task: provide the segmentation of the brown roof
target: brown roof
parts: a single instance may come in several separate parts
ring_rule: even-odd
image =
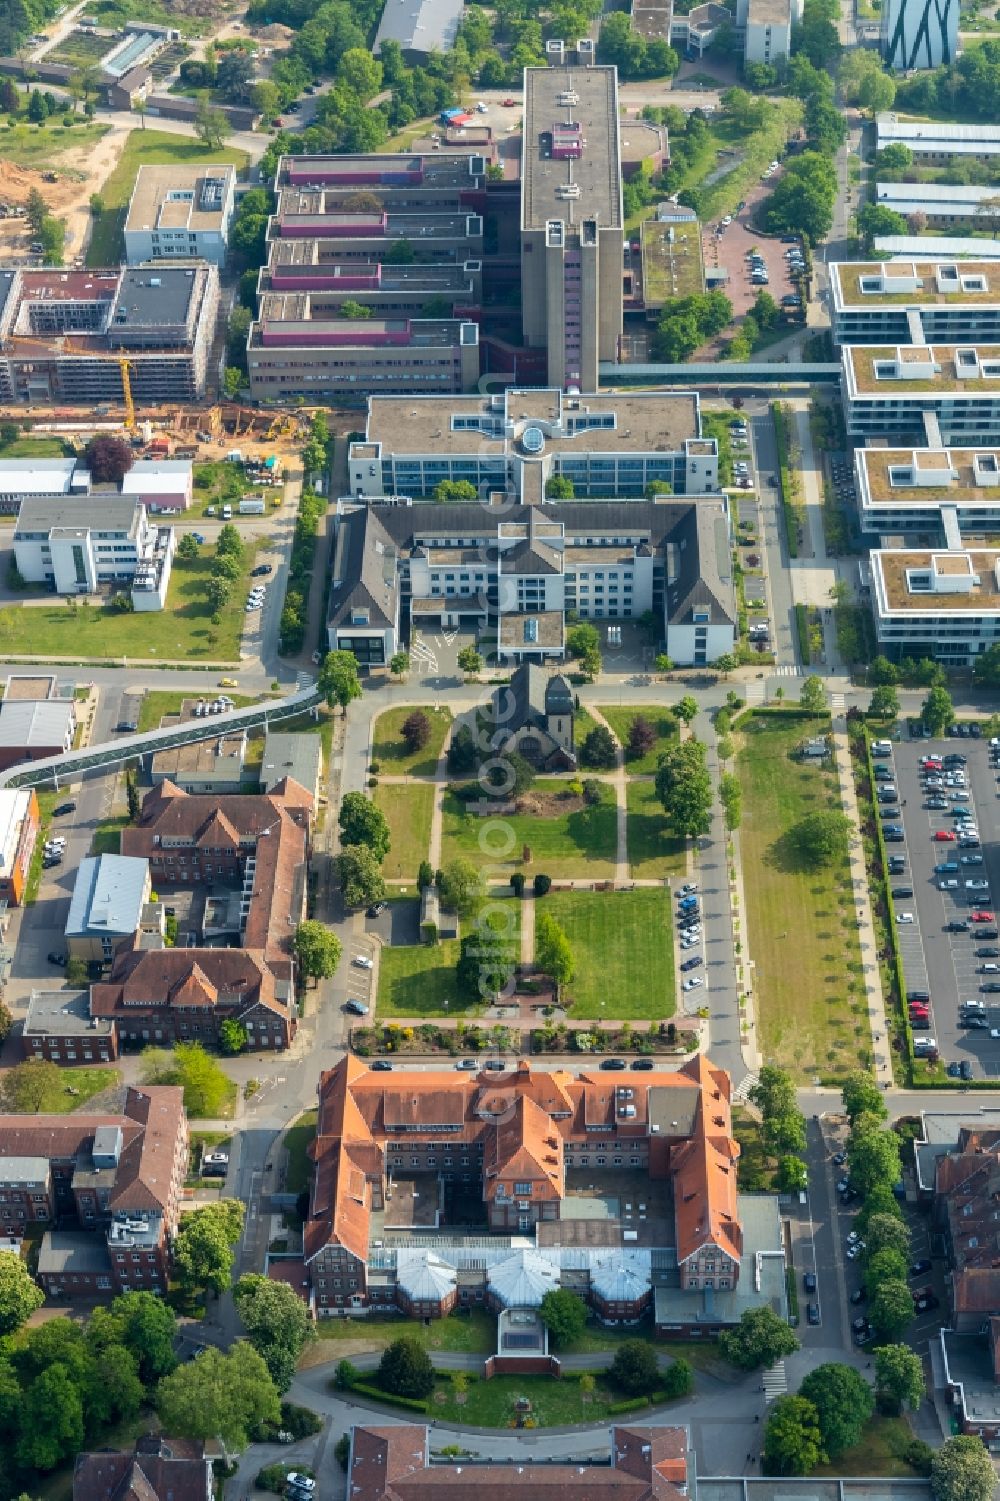
[[[186,949],[174,948],[147,950],[132,946],[116,954],[108,980],[91,986],[90,1015],[127,1020],[139,1011],[166,1008],[199,1008],[232,1015],[237,1019],[258,1004],[285,1018],[289,1011],[276,996],[274,978],[262,952],[227,948]]]
[[[514,1183],[529,1182],[531,1201],[551,1202],[563,1197],[563,1143],[550,1118],[531,1098],[522,1095],[517,1098],[509,1115],[496,1125],[484,1158],[486,1200],[493,1200],[501,1188],[509,1196],[514,1193]]]
[[[975,1267],[955,1271],[953,1285],[954,1315],[979,1314],[991,1316],[996,1312],[1000,1312],[1000,1268],[988,1268]]]
[[[134,1453],[106,1451],[80,1454],[77,1458],[73,1478],[73,1501],[169,1501],[206,1501],[211,1495],[211,1463],[203,1457],[195,1457],[186,1452],[191,1446],[180,1441],[149,1439],[140,1441]]]
[[[962,1129],[957,1149],[937,1159],[935,1175],[935,1191],[947,1215],[953,1257],[958,1270],[1000,1268],[1000,1133]],[[991,1306],[1000,1311],[1000,1300]]]

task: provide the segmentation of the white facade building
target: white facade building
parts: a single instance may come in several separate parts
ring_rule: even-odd
[[[744,63],[761,63],[773,65],[787,59],[790,54],[793,25],[801,20],[801,0],[740,0],[737,9],[737,23],[744,26]]]
[[[884,0],[881,15],[881,50],[883,61],[888,69],[902,72],[915,69],[933,69],[954,61],[958,52],[959,0]]]
[[[843,403],[848,434],[859,439],[905,438],[916,446],[1000,445],[1000,345],[919,345],[902,346],[844,345],[841,350]]]
[[[144,506],[130,498],[117,496],[94,497],[84,506],[74,499],[25,499],[20,508],[14,534],[14,557],[19,572],[28,583],[49,583],[59,595],[96,594],[101,588],[119,592],[127,586],[136,611],[159,610],[165,603],[174,550],[173,529],[151,526]]]
[[[959,548],[935,550],[888,549],[871,552],[871,585],[879,650],[891,659],[928,657],[953,667],[969,667],[979,655],[1000,641],[1000,551],[994,548],[971,551]]]
[[[997,222],[996,204],[997,194],[995,187],[958,184],[878,182],[876,186],[876,202],[905,217],[919,213],[923,215],[929,228],[938,229],[961,227],[992,229]]]
[[[854,459],[860,523],[864,532],[891,533],[916,532],[963,539],[1000,533],[1000,448],[887,448],[882,446],[856,449]]]
[[[124,236],[127,264],[134,266],[157,260],[202,259],[220,268],[225,264],[229,231],[235,207],[236,169],[227,164],[140,165],[126,217]]]
[[[894,113],[886,112],[877,116],[877,151],[893,143],[901,143],[907,146],[918,164],[943,165],[955,158],[988,162],[1000,153],[1000,123],[971,125],[923,121],[900,120]]]
[[[832,263],[829,268],[833,335],[837,344],[1000,343],[1000,265],[991,261],[917,258],[874,262]]]

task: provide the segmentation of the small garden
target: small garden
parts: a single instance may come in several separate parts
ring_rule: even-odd
[[[617,844],[617,818],[613,789],[602,783],[547,778],[516,798],[512,812],[498,799],[497,814],[484,818],[471,811],[471,805],[483,799],[481,786],[470,783],[468,791],[451,786],[443,799],[442,861],[463,857],[493,870],[515,871],[534,866],[557,878],[591,877],[597,879],[613,876]],[[502,842],[498,837],[497,823],[502,825]]]
[[[452,722],[451,711],[445,708],[427,707],[418,712],[428,722],[429,732],[425,738],[404,736],[403,726],[414,714],[413,708],[404,706],[384,711],[374,722],[370,769],[374,773],[395,776],[431,777],[435,775],[444,744]]]

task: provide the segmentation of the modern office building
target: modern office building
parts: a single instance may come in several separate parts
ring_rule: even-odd
[[[28,498],[21,503],[14,533],[14,560],[25,582],[49,584],[60,595],[94,594],[103,589],[118,592],[127,587],[135,611],[162,609],[165,603],[174,552],[173,528],[152,526],[144,506],[127,495],[91,496],[85,504],[77,498]]]
[[[967,549],[945,546],[940,549],[924,548],[877,549],[870,554],[871,590],[879,651],[894,661],[907,657],[934,659],[950,667],[968,667],[974,664],[976,657],[1000,641],[1000,551],[994,547]]]
[[[959,0],[884,0],[881,15],[881,54],[887,69],[902,72],[917,69],[932,69],[953,62],[958,53]]]
[[[859,515],[863,531],[879,533],[918,533],[930,538],[966,539],[1000,534],[1000,448],[891,448],[875,446],[856,449],[854,459]]]
[[[848,435],[861,439],[903,439],[918,446],[1000,445],[1000,345],[921,345],[898,346],[843,345],[842,350],[842,392]]]
[[[371,241],[384,254],[397,238],[408,240],[413,254],[421,262],[441,254],[442,261],[453,262],[465,241],[481,249],[482,226],[465,220],[478,218],[485,204],[486,163],[483,155],[471,147],[463,153],[352,154],[280,157],[275,176],[276,209],[268,227],[268,240],[315,239],[339,244],[349,259],[357,259],[354,241]]]
[[[158,265],[105,271],[0,269],[0,400],[13,404],[62,402],[91,405],[106,401],[120,404],[124,400],[123,370],[127,367],[132,397],[137,404],[201,399],[205,394],[209,354],[214,336],[219,299],[218,269],[200,262],[190,267]]]
[[[140,165],[126,215],[124,234],[126,261],[132,267],[156,260],[200,259],[221,268],[225,262],[229,230],[235,207],[236,169],[225,164]]]
[[[496,629],[498,656],[512,663],[558,661],[563,653],[566,614],[597,622],[633,620],[652,612],[668,654],[678,663],[705,665],[734,650],[737,620],[726,501],[714,497],[644,501],[571,501],[496,509],[476,503],[340,503],[327,627],[329,648],[351,650],[365,667],[385,665],[401,644],[406,616],[412,624]]]
[[[521,194],[521,285],[524,344],[547,352],[547,384],[569,391],[597,391],[599,362],[618,359],[623,323],[623,226],[617,69],[572,64],[562,42],[548,42],[551,67],[526,69]],[[583,43],[574,56],[583,61],[591,56]]]
[[[441,481],[471,482],[481,499],[497,496],[512,504],[541,504],[551,480],[570,481],[575,499],[645,497],[654,485],[675,496],[719,493],[717,442],[702,436],[699,396],[692,392],[621,393],[578,396],[554,390],[510,388],[496,395],[449,399],[369,397],[365,439],[349,445],[349,484],[351,497],[400,496],[431,499]]]
[[[1000,266],[998,262],[931,258],[831,264],[829,268],[833,336],[837,344],[972,343],[1000,343]]]
[[[321,306],[328,317],[343,317],[343,303],[362,304],[379,317],[425,317],[429,308],[450,317],[478,310],[482,299],[482,268],[480,259],[452,263],[397,265],[378,260],[366,265],[345,261],[327,241],[315,239],[279,241],[271,243],[269,264],[260,270],[257,295],[299,293],[308,293],[313,317]]]
[[[974,125],[943,123],[936,121],[900,120],[896,114],[885,112],[877,116],[876,144],[879,152],[892,143],[905,144],[912,153],[915,165],[946,165],[953,161],[971,160],[987,164],[1000,153],[1000,123]]]
[[[739,0],[737,7],[737,25],[743,27],[744,43],[744,63],[780,64],[790,56],[792,29],[801,19],[801,0]]]
[[[876,186],[876,202],[905,217],[920,214],[930,229],[992,229],[998,225],[997,194],[994,187],[957,184],[878,182]]]

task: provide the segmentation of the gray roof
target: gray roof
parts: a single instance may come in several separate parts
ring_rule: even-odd
[[[95,1233],[48,1231],[43,1238],[39,1254],[37,1270],[39,1275],[104,1274],[110,1275],[111,1265],[106,1245]]]
[[[108,1017],[91,1019],[89,990],[32,990],[22,1033],[25,1037],[40,1036],[91,1036],[102,1038],[112,1035],[113,1023]]]
[[[117,532],[132,537],[138,528],[143,508],[136,499],[115,494],[91,494],[77,497],[35,496],[25,498],[19,508],[15,535],[26,532],[49,532],[54,529],[64,527]]]
[[[315,788],[321,768],[322,748],[320,735],[307,732],[275,732],[269,729],[266,736],[260,777],[262,788],[266,793],[286,775],[310,792]]]
[[[86,857],[80,863],[65,930],[67,937],[84,936],[125,936],[134,933],[139,923],[145,892],[148,864],[147,859],[105,854],[95,857]]]
[[[50,1169],[48,1158],[37,1156],[13,1156],[0,1158],[0,1183],[10,1185],[44,1183],[48,1180]]]
[[[562,572],[562,560],[560,552],[544,542],[531,537],[515,543],[513,547],[504,550],[501,555],[501,572],[518,575],[535,575],[558,574]]]
[[[388,38],[398,42],[404,51],[424,52],[452,50],[464,10],[463,0],[418,0],[414,9],[409,0],[386,0],[373,47],[374,55],[379,56],[381,42]]]
[[[384,629],[394,625],[398,616],[399,594],[397,575],[397,547],[383,524],[385,517],[381,509],[377,515],[372,508],[367,507],[338,527],[333,579],[331,587],[328,623],[331,627],[350,626],[353,611],[367,610],[369,619],[360,628]]]
[[[514,732],[528,725],[545,728],[547,713],[547,691],[550,674],[542,667],[534,663],[523,663],[512,674],[509,686],[499,688],[496,695],[504,711],[496,715],[497,722],[502,723],[507,732]],[[506,713],[506,697],[508,693],[514,696],[513,712]]]
[[[711,624],[734,623],[737,617],[736,595],[733,583],[728,523],[722,502],[703,502],[691,508],[671,540],[676,546],[677,580],[668,588],[667,617],[670,624],[690,624],[694,612],[707,611]]]
[[[54,747],[61,751],[65,744],[68,730],[75,726],[75,709],[72,701],[45,700],[41,701],[16,700],[0,704],[0,747],[15,748],[40,747]]]
[[[743,1244],[738,1285],[727,1291],[707,1289],[701,1291],[681,1290],[679,1285],[657,1285],[653,1294],[656,1324],[675,1322],[710,1324],[717,1323],[736,1324],[746,1309],[767,1306],[781,1319],[787,1320],[788,1309],[781,1221],[777,1196],[739,1193],[737,1197],[737,1214],[743,1228]]]
[[[185,321],[199,281],[188,268],[155,265],[125,270],[122,276],[109,327],[119,336],[137,328],[181,323]]]
[[[544,696],[544,704],[545,712],[552,715],[567,714],[573,715],[575,707],[573,692],[566,678],[561,673],[549,677]]]

